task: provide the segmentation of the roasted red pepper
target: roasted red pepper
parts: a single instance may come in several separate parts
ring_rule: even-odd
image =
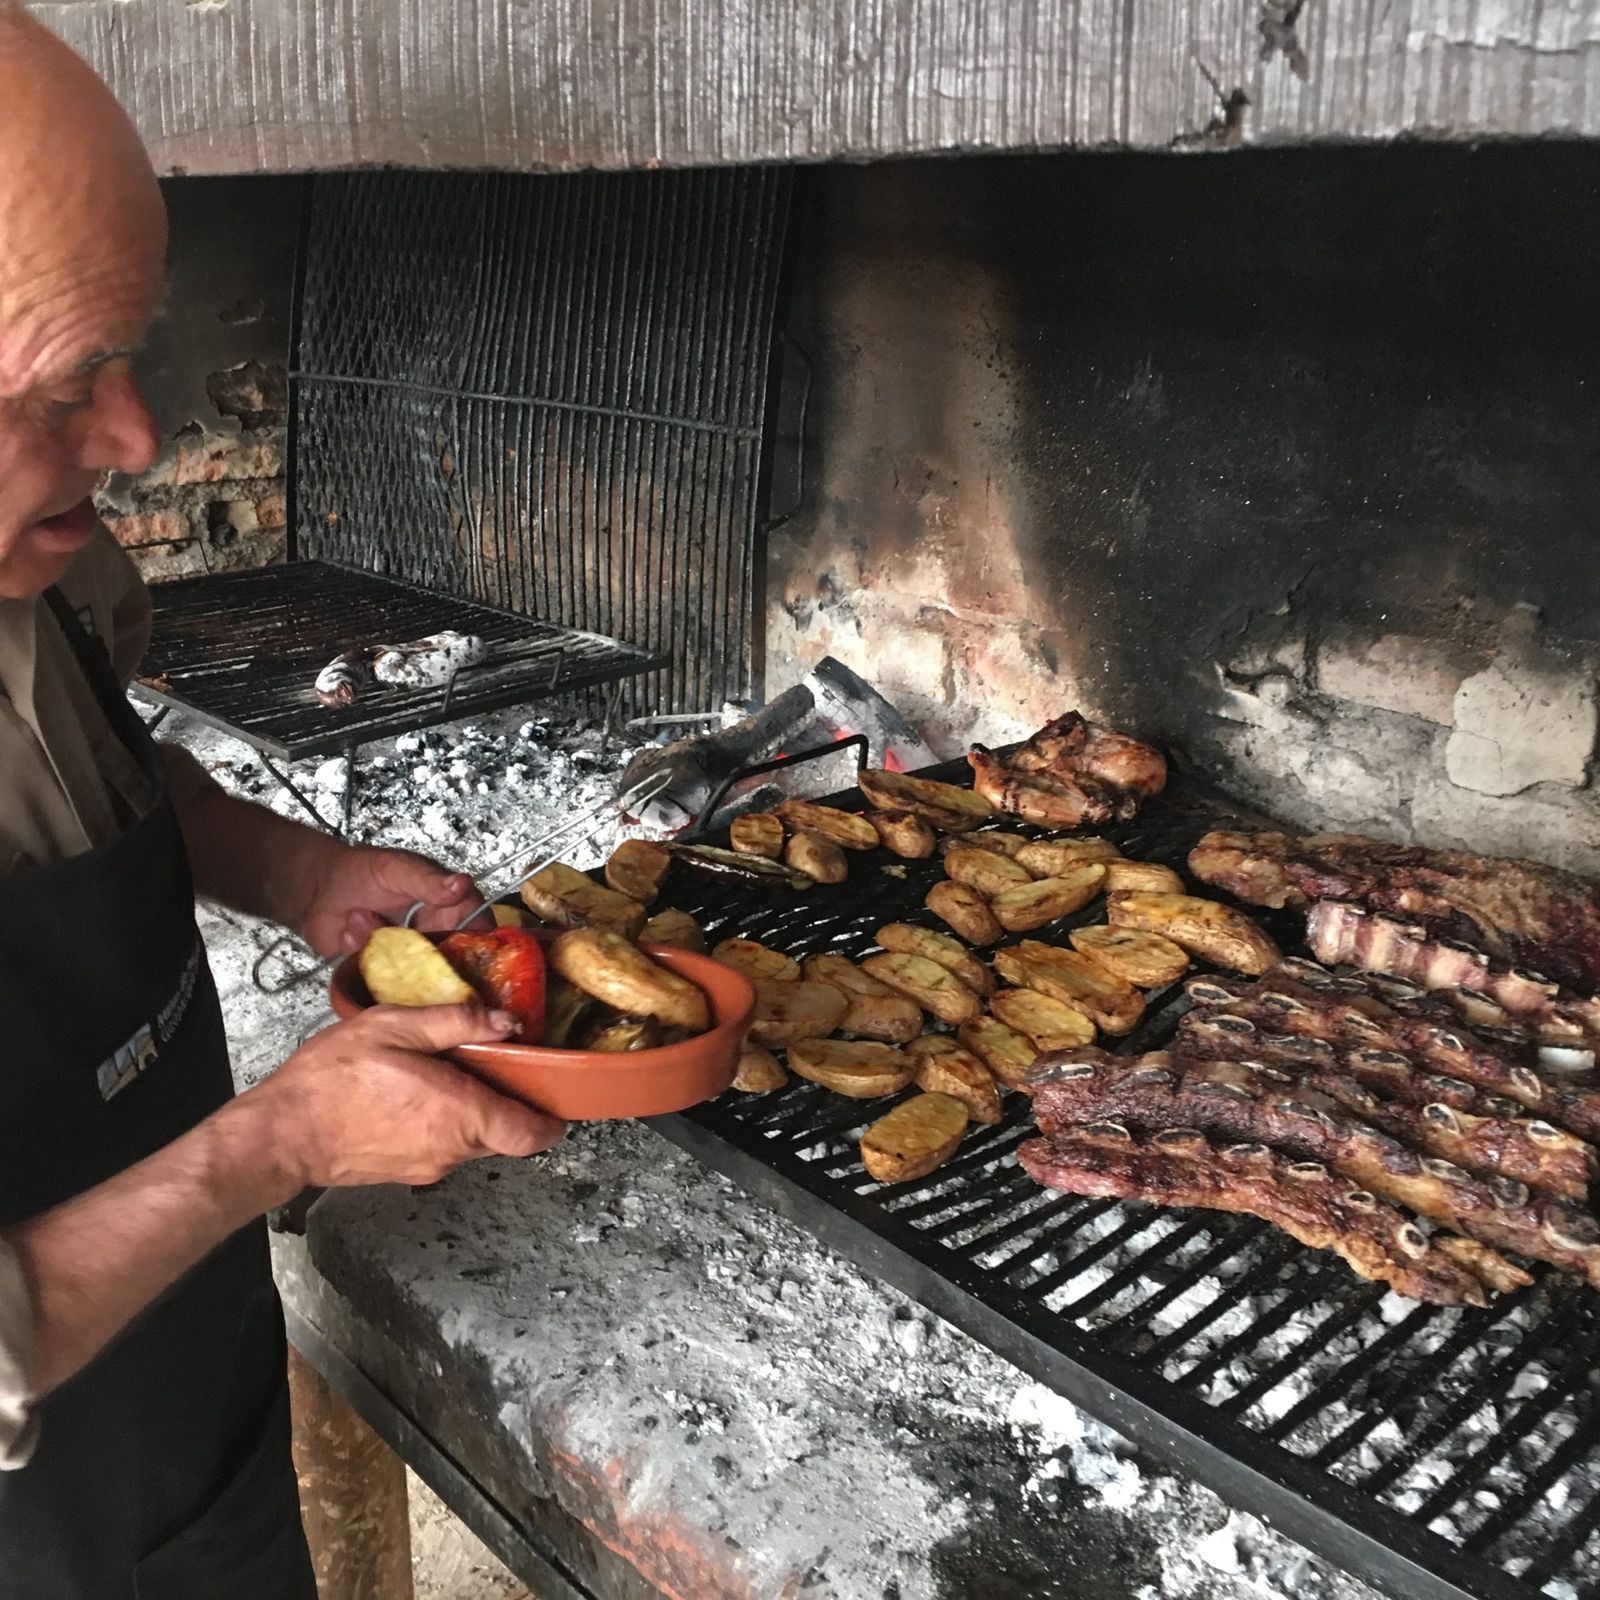
[[[530,931],[512,928],[498,928],[492,931],[465,931],[453,933],[441,942],[441,951],[486,1005],[507,1011],[519,1020],[515,1036],[525,1043],[538,1043],[543,1030],[546,992],[546,969],[542,944]]]

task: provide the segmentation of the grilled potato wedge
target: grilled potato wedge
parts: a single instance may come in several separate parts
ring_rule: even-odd
[[[1084,1011],[1097,1026],[1108,1034],[1121,1035],[1130,1032],[1144,1012],[1144,998],[1132,985],[1081,953],[1029,940],[996,952],[996,968],[1008,982],[1034,990]]]
[[[889,987],[909,996],[919,1005],[942,1021],[954,1025],[970,1019],[981,1012],[981,1002],[977,994],[945,967],[922,956],[901,954],[870,956],[863,964],[863,970]]]
[[[993,976],[987,966],[957,940],[944,933],[903,923],[890,923],[878,929],[874,937],[879,946],[890,953],[913,954],[935,962],[950,971],[978,995],[985,996],[993,992],[995,985]]]
[[[926,859],[934,853],[938,836],[923,818],[906,811],[885,812],[875,811],[868,816],[884,848],[905,859]]]
[[[780,819],[770,812],[743,815],[735,819],[730,827],[730,844],[734,851],[776,860],[781,856],[785,842],[786,832]]]
[[[692,916],[679,910],[667,908],[648,918],[639,936],[641,942],[658,944],[689,951],[698,954],[705,954],[707,947],[704,932]]]
[[[769,948],[754,940],[734,937],[720,941],[711,951],[712,959],[743,974],[753,980],[797,981],[802,975],[799,963],[786,954]]]
[[[1118,847],[1106,839],[1092,837],[1078,840],[1047,840],[1025,841],[1015,857],[1033,876],[1041,878],[1065,876],[1074,868],[1089,862],[1107,862],[1120,858]]]
[[[705,993],[692,983],[660,965],[618,933],[586,928],[563,933],[549,947],[548,958],[553,969],[573,985],[630,1017],[650,1017],[669,1027],[681,1027],[700,1034],[711,1025],[711,1009]]]
[[[879,841],[877,830],[866,816],[805,800],[794,799],[783,802],[774,808],[774,813],[792,833],[812,832],[828,839],[843,848],[861,851],[877,848]]]
[[[633,939],[638,937],[648,916],[643,905],[629,896],[595,883],[585,874],[559,862],[541,870],[521,886],[520,894],[526,907],[545,922],[568,929],[595,928]]]
[[[824,1038],[838,1027],[848,1007],[847,998],[831,985],[799,981],[755,980],[757,1004],[749,1035],[751,1041],[766,1046],[791,1044],[800,1041]]]
[[[747,1044],[741,1054],[732,1085],[734,1089],[749,1093],[770,1093],[783,1087],[789,1082],[789,1074],[772,1053],[758,1045]]]
[[[943,879],[931,888],[925,898],[924,905],[971,944],[986,945],[996,942],[1004,932],[984,896],[971,887]]]
[[[613,889],[646,906],[655,901],[672,863],[671,855],[660,846],[641,839],[624,840],[614,851],[603,869],[607,884]]]
[[[1143,989],[1158,988],[1179,980],[1189,967],[1189,958],[1182,948],[1162,936],[1129,928],[1097,925],[1071,930],[1068,937],[1074,948],[1125,981]]]
[[[1039,1052],[1026,1037],[995,1017],[984,1015],[963,1024],[957,1034],[958,1042],[983,1061],[997,1081],[1009,1088],[1031,1093],[1026,1087],[1026,1076],[1037,1060]]]
[[[925,1035],[907,1045],[906,1050],[918,1063],[914,1083],[926,1092],[950,1094],[963,1102],[972,1121],[992,1125],[998,1123],[1002,1116],[1000,1088],[991,1072],[973,1052],[946,1035]]]
[[[990,904],[995,917],[1004,929],[1014,932],[1030,931],[1081,909],[1100,892],[1105,870],[1102,862],[1089,862],[1069,869],[1060,876],[1037,879],[1008,889],[993,897]]]
[[[946,851],[944,858],[945,873],[951,881],[973,889],[989,901],[1004,890],[1029,883],[1032,878],[1026,868],[1002,853],[960,846]]]
[[[839,845],[829,838],[815,832],[802,832],[792,835],[785,848],[783,858],[786,864],[820,883],[835,884],[845,882],[848,876],[848,865],[843,851]]]
[[[1096,1031],[1094,1023],[1080,1008],[1028,988],[1001,989],[989,1002],[992,1016],[1024,1035],[1042,1052],[1075,1048],[1093,1043]]]
[[[475,999],[475,992],[433,942],[419,930],[400,927],[380,927],[371,934],[360,952],[358,967],[375,1004],[413,1007],[468,1003]]]
[[[1128,892],[1183,893],[1185,888],[1182,878],[1171,868],[1158,863],[1123,860],[1106,862],[1105,890],[1109,894]]]
[[[1021,850],[1031,842],[1023,835],[986,829],[982,831],[945,838],[940,843],[941,853],[947,855],[954,849],[980,849],[1012,859],[1017,858]]]
[[[842,1031],[889,1043],[906,1043],[922,1034],[924,1020],[921,1006],[911,998],[892,989],[863,971],[847,958],[837,954],[822,954],[808,959],[804,964],[804,976],[809,981],[830,984],[846,996],[849,1006],[839,1026]]]
[[[865,769],[858,778],[859,788],[875,810],[908,811],[923,818],[941,832],[956,833],[968,831],[994,813],[991,805],[971,789],[876,769]]]
[[[898,1092],[909,1084],[916,1070],[914,1061],[896,1048],[880,1043],[839,1041],[815,1037],[794,1044],[787,1055],[790,1071],[850,1098],[875,1098]]]
[[[923,1177],[941,1165],[958,1147],[969,1120],[966,1106],[960,1099],[946,1094],[923,1092],[901,1103],[868,1127],[859,1142],[863,1165],[870,1176],[882,1183],[895,1183]]]
[[[1183,894],[1159,893],[1124,893],[1110,897],[1107,920],[1113,925],[1162,935],[1192,954],[1219,967],[1257,977],[1281,959],[1275,943],[1243,913],[1211,900]]]

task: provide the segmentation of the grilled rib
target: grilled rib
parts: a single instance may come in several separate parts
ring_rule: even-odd
[[[1118,1058],[1092,1048],[1076,1048],[1042,1058],[1030,1075],[1035,1120],[1047,1136],[1088,1123],[1111,1119],[1144,1134],[1172,1127],[1196,1127],[1208,1136],[1262,1143],[1299,1161],[1319,1161],[1371,1192],[1491,1247],[1556,1265],[1600,1287],[1600,1225],[1586,1209],[1530,1190],[1526,1184],[1503,1178],[1483,1181],[1448,1161],[1422,1155],[1352,1114],[1326,1095],[1287,1080],[1287,1075],[1263,1064],[1231,1061],[1185,1062],[1160,1052],[1140,1058]],[[1532,1281],[1509,1262],[1485,1258],[1481,1264],[1501,1286]]]
[[[1403,1295],[1437,1304],[1487,1304],[1485,1285],[1472,1270],[1429,1239],[1395,1207],[1331,1174],[1321,1163],[1291,1161],[1258,1143],[1218,1145],[1194,1129],[1166,1129],[1141,1141],[1123,1124],[1108,1120],[1029,1140],[1018,1149],[1019,1162],[1040,1183],[1066,1192],[1249,1214],[1276,1225],[1307,1246],[1334,1251],[1362,1278],[1384,1283]]]

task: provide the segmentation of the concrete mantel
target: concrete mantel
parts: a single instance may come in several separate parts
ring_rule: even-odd
[[[1491,0],[1144,0],[854,0],[850,5],[761,0],[319,0],[37,0],[33,9],[104,72],[137,120],[163,173],[207,174],[374,166],[556,170],[863,159],[951,151],[1111,146],[1147,148],[1417,137],[1591,136],[1600,132],[1600,2]]]

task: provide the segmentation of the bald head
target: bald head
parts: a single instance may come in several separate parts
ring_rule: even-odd
[[[166,234],[164,211],[156,179],[135,131],[106,86],[81,59],[10,0],[0,0],[0,597],[36,593],[56,581],[93,528],[86,497],[107,470],[142,471],[155,449],[150,420],[133,384],[126,356],[142,342],[161,295]]]

